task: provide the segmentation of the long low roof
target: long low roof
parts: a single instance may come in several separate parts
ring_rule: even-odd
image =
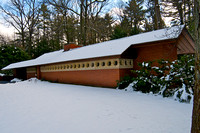
[[[11,64],[3,68],[2,70],[6,70],[10,69],[26,67],[33,66],[48,64],[63,62],[68,61],[72,61],[76,60],[93,58],[100,57],[112,56],[117,55],[121,55],[126,49],[132,45],[141,44],[151,42],[161,41],[163,40],[174,39],[178,38],[184,27],[184,25],[180,25],[182,26],[177,26],[169,28],[157,30],[149,32],[139,34],[123,38],[99,43],[82,47],[67,51],[61,50],[56,51],[48,53],[46,53],[35,59],[20,62],[14,63]]]

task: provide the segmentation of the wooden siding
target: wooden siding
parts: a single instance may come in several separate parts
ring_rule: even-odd
[[[189,36],[187,32],[183,30],[183,31],[178,39],[177,44],[177,54],[194,54],[195,52],[195,46],[194,42],[190,36]]]

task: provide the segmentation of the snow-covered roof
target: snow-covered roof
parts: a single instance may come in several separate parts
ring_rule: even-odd
[[[140,44],[165,40],[178,38],[184,27],[184,25],[180,25],[182,26],[177,26],[169,28],[143,33],[119,39],[113,40],[108,41],[91,45],[86,46],[77,48],[69,51],[60,50],[44,54],[39,57],[35,59],[20,62],[11,64],[3,68],[2,70],[6,70],[15,68],[19,68],[39,65],[56,63],[68,61],[72,61],[76,60],[93,58],[100,57],[112,56],[117,55],[121,55],[126,49],[132,45]]]

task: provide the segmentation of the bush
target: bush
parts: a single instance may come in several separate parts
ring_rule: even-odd
[[[12,73],[12,71],[1,71],[2,68],[12,63],[13,63],[26,60],[30,59],[30,56],[25,52],[21,49],[17,47],[10,45],[4,45],[0,46],[0,58],[1,62],[0,67],[0,73],[3,73],[7,75],[11,75]]]
[[[132,83],[133,79],[132,78],[134,77],[126,76],[124,77],[119,81],[117,81],[118,90],[119,89],[123,89],[127,87],[128,87],[129,84]]]
[[[151,65],[155,62],[145,62],[137,64],[142,68],[139,70],[132,70],[132,72],[136,75],[138,76],[135,77],[123,78],[122,81],[117,84],[122,86],[119,87],[121,88],[126,88],[128,83],[131,83],[133,90],[138,91],[140,91],[144,93],[149,93],[151,92],[155,94],[160,94],[164,96],[162,97],[170,97],[174,96],[176,100],[177,99],[182,102],[189,102],[192,98],[192,90],[194,86],[194,55],[183,55],[178,58],[178,60],[172,62],[168,61],[162,60],[157,61],[158,66],[155,66]]]

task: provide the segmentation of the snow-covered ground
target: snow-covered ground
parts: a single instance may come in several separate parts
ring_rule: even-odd
[[[168,98],[163,98],[160,96],[156,96],[148,95],[136,92],[127,92],[119,90],[94,87],[51,83],[33,79],[30,81],[26,81],[7,84],[0,84],[0,133],[189,133],[191,125],[192,105],[178,102]]]

